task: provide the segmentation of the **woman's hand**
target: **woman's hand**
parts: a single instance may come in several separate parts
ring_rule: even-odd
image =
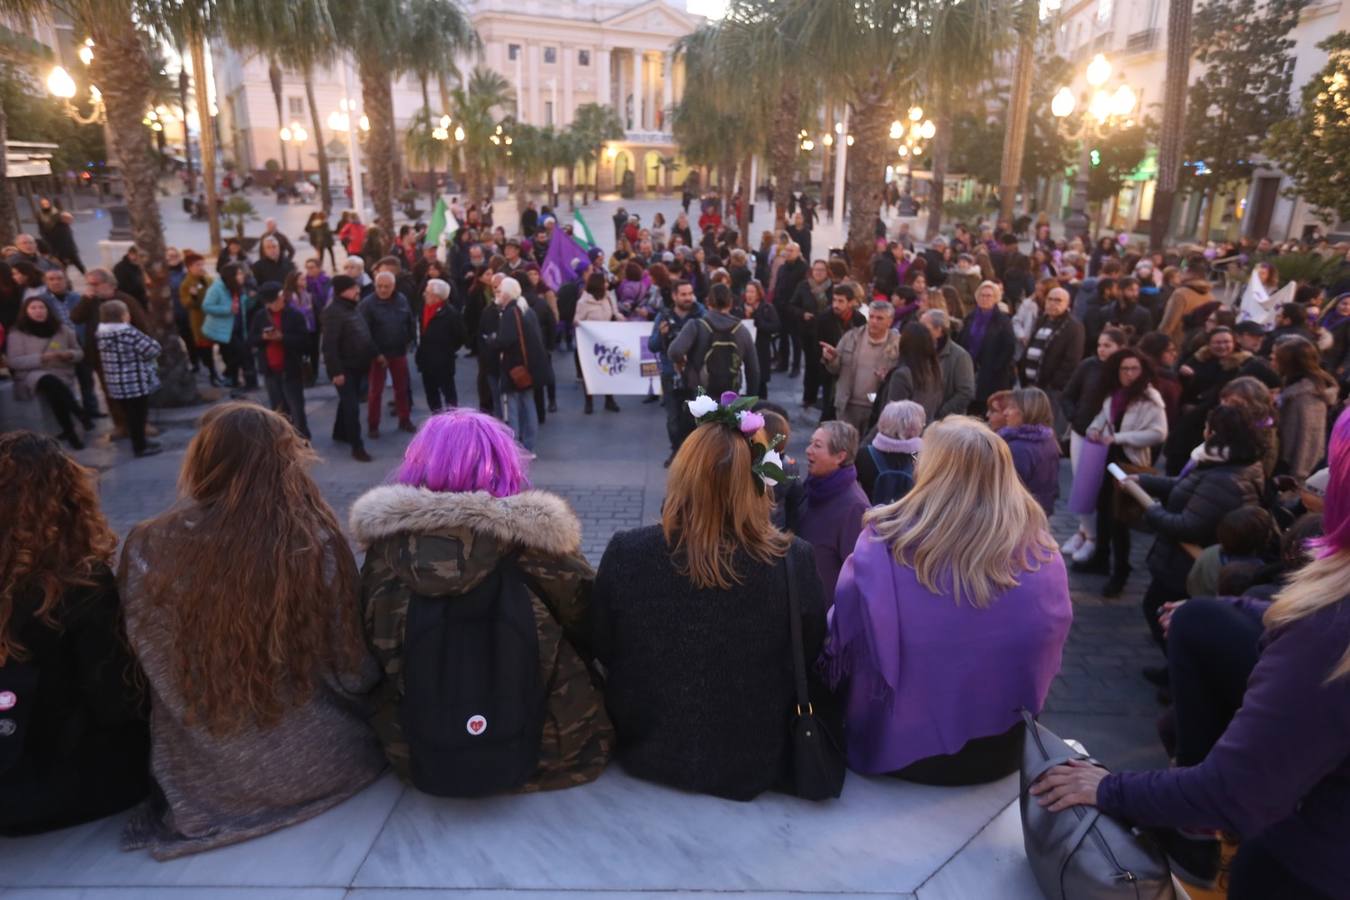
[[[1165,638],[1170,630],[1170,623],[1175,612],[1179,608],[1187,601],[1184,600],[1170,602],[1164,603],[1158,615],[1159,621]]]
[[[1082,760],[1072,760],[1068,764],[1053,767],[1030,788],[1030,793],[1037,797],[1039,805],[1053,812],[1058,812],[1076,805],[1095,806],[1099,782],[1108,774],[1107,770]]]

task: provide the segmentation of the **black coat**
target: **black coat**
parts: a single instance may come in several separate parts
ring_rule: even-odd
[[[867,318],[860,312],[855,310],[848,322],[841,320],[831,308],[823,315],[816,318],[815,340],[819,343],[823,342],[837,347],[843,335],[853,328],[867,325]],[[817,345],[816,352],[820,351]]]
[[[456,352],[466,344],[467,334],[462,315],[457,307],[447,301],[441,305],[431,317],[423,331],[415,356],[418,369],[426,374],[454,375]]]
[[[785,311],[798,285],[804,281],[809,276],[809,266],[803,257],[793,261],[784,263],[778,270],[772,303],[779,308],[780,314]]]
[[[135,298],[143,305],[148,305],[144,271],[139,264],[133,263],[124,256],[113,268],[113,274],[116,280],[118,290]]]
[[[26,663],[9,662],[0,667],[0,692],[14,693],[17,701],[12,710],[0,710],[0,832],[8,836],[66,827],[106,816],[138,803],[150,791],[148,699],[136,686],[136,664],[121,634],[120,608],[114,576],[105,566],[95,572],[95,585],[70,591],[59,602],[54,614],[57,628],[35,619],[36,597],[18,596],[10,628],[28,652]]]
[[[283,253],[276,261],[262,256],[252,264],[252,274],[259,287],[270,282],[284,287],[286,277],[296,270],[293,262]]]
[[[538,319],[532,309],[520,311],[518,306],[509,304],[499,309],[498,331],[488,341],[490,350],[499,353],[499,372],[504,376],[515,366],[526,365],[536,386],[553,382],[551,359],[544,345]],[[503,391],[512,389],[508,379],[503,376]],[[524,350],[522,348],[522,326]]]
[[[592,601],[594,649],[608,672],[604,699],[616,732],[616,756],[631,775],[681,789],[746,801],[766,790],[787,787],[791,777],[789,727],[795,703],[787,591],[783,566],[755,562],[739,551],[733,561],[742,582],[729,590],[696,589],[673,561],[659,525],[615,534],[599,565]],[[802,639],[816,716],[837,726],[839,719],[811,661],[817,658],[826,633],[825,606],[810,544],[793,538],[791,550],[801,605]]]
[[[1101,377],[1104,364],[1094,353],[1079,362],[1068,384],[1064,389],[1060,399],[1061,408],[1071,424],[1072,430],[1081,436],[1085,436],[1087,428],[1100,410],[1099,394]]]
[[[1153,577],[1181,596],[1186,596],[1185,581],[1194,560],[1180,544],[1187,543],[1203,548],[1217,542],[1217,526],[1226,514],[1240,507],[1259,504],[1264,481],[1260,461],[1248,463],[1201,463],[1182,478],[1140,475],[1140,485],[1163,502],[1145,509],[1144,520],[1158,535],[1148,555],[1148,566]]]
[[[1067,313],[1057,322],[1044,315],[1038,318],[1032,330],[1032,337],[1028,349],[1040,346],[1041,352],[1039,360],[1033,361],[1029,355],[1024,355],[1021,365],[1022,384],[1038,386],[1046,390],[1062,390],[1066,388],[1083,356],[1085,339],[1083,325]],[[1054,331],[1042,342],[1039,337],[1040,330],[1049,325],[1055,325]],[[1032,369],[1035,373],[1035,378],[1029,377]]]
[[[283,373],[287,378],[299,380],[303,377],[303,364],[310,347],[310,337],[304,317],[299,311],[287,305],[281,311],[282,341],[285,356]],[[264,373],[270,371],[267,356],[267,343],[262,336],[264,329],[272,324],[272,313],[264,305],[254,312],[249,329],[248,340],[255,353],[258,371]]]
[[[330,379],[351,370],[367,371],[377,353],[366,322],[360,313],[356,303],[336,297],[322,312],[322,350],[326,368]]]
[[[982,403],[993,393],[1011,388],[1013,383],[1013,360],[1017,343],[1010,317],[1000,310],[995,309],[985,332],[978,354],[971,350],[970,330],[975,314],[968,318],[961,333],[959,342],[971,355],[976,371],[976,387],[975,402]]]

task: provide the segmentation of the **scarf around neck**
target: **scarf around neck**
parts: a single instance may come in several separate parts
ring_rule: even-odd
[[[904,453],[912,455],[918,454],[922,448],[922,437],[903,439],[891,437],[882,433],[878,432],[871,443],[881,453]]]
[[[817,504],[823,503],[845,491],[857,481],[857,470],[852,464],[840,468],[830,475],[820,478],[809,476],[804,481],[803,485],[808,501]]]

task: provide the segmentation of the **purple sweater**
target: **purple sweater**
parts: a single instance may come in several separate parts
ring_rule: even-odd
[[[1073,615],[1065,567],[1058,552],[1037,570],[1023,572],[1018,585],[995,597],[985,609],[954,601],[949,593],[934,594],[922,585],[911,567],[897,564],[890,549],[870,526],[863,531],[839,578],[824,660],[832,684],[844,684],[848,767],[862,774],[890,773],[929,756],[957,753],[968,740],[1003,733],[1018,722],[1020,706],[1039,713],[1057,671]]]
[[[858,484],[856,467],[849,465],[824,478],[807,477],[803,484],[806,499],[801,508],[798,536],[812,544],[818,573],[823,589],[827,608],[833,602],[837,578],[844,561],[852,551],[862,526],[862,516],[869,507],[869,500]]]
[[[1023,484],[1040,504],[1048,516],[1052,515],[1059,491],[1060,449],[1052,428],[1042,425],[1024,425],[1001,428],[998,433],[1008,445],[1012,455],[1015,468]]]
[[[1350,645],[1350,594],[1339,602],[1263,638],[1263,652],[1250,678],[1241,708],[1203,762],[1193,767],[1110,774],[1098,786],[1097,807],[1139,825],[1222,829],[1246,838],[1262,835],[1272,853],[1289,869],[1330,896],[1343,896],[1350,881],[1350,701],[1350,677],[1327,683],[1326,679]]]

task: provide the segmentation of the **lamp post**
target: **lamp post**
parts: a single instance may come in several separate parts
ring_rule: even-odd
[[[347,139],[351,176],[349,184],[351,189],[353,208],[359,215],[363,213],[364,203],[361,175],[361,162],[358,131],[369,131],[369,118],[362,114],[357,117],[357,108],[354,102],[345,98],[340,101],[339,109],[330,113],[326,121],[331,131],[344,133]],[[348,72],[348,82],[350,87],[350,72]]]
[[[1112,66],[1103,54],[1096,54],[1085,70],[1085,79],[1093,91],[1089,98],[1085,92],[1086,107],[1076,127],[1068,125],[1069,117],[1073,115],[1078,102],[1070,88],[1062,86],[1051,101],[1052,114],[1060,120],[1067,136],[1082,145],[1070,203],[1070,215],[1065,223],[1066,236],[1079,236],[1090,239],[1090,224],[1087,212],[1091,155],[1090,137],[1104,138],[1115,128],[1132,124],[1130,117],[1137,102],[1137,94],[1122,80],[1114,92],[1106,90],[1105,86],[1112,73]]]

